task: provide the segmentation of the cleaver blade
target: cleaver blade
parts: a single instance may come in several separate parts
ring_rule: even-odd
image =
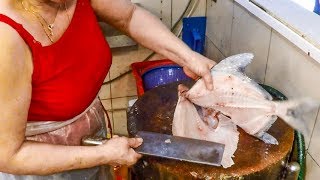
[[[140,131],[137,133],[137,137],[142,137],[143,141],[142,145],[135,149],[135,151],[143,155],[163,158],[189,162],[216,166],[220,166],[224,150],[225,145],[224,144],[208,141],[194,139],[163,134],[156,133],[152,132]]]

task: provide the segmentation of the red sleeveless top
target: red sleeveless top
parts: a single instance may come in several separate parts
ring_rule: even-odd
[[[89,0],[78,0],[75,9],[74,15],[69,26],[61,38],[53,44],[48,46],[42,46],[39,42],[34,39],[32,35],[25,30],[22,25],[14,21],[8,17],[0,14],[0,22],[4,22],[14,28],[24,40],[30,48],[32,53],[34,70],[32,76],[32,97],[28,117],[28,121],[62,121],[67,120],[83,112],[91,103],[97,95],[111,65],[111,51],[99,26],[95,15]]]

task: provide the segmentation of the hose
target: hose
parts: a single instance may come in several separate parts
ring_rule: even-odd
[[[305,179],[306,165],[306,160],[305,149],[305,145],[304,136],[300,133],[296,131],[295,132],[295,140],[297,143],[298,158],[298,162],[300,166],[300,170],[298,178],[298,180],[303,180]]]

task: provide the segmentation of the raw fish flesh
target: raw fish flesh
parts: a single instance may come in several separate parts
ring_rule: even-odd
[[[225,148],[221,163],[223,167],[227,168],[233,165],[234,163],[232,159],[233,155],[237,148],[237,144],[239,139],[239,133],[237,130],[237,126],[233,123],[232,123],[231,119],[216,111],[212,110],[211,111],[206,108],[202,108],[202,113],[198,113],[196,107],[182,94],[188,89],[182,85],[179,85],[179,98],[174,115],[173,125],[172,129],[173,135],[197,139],[200,139],[225,144]],[[209,124],[211,120],[213,124]]]
[[[178,89],[179,98],[174,115],[172,131],[174,135],[217,142],[225,144],[225,150],[222,161],[222,166],[226,168],[234,164],[232,159],[233,155],[237,148],[239,134],[236,126],[242,128],[245,132],[258,138],[266,143],[273,144],[278,144],[278,141],[271,135],[266,133],[279,116],[292,127],[304,133],[308,132],[305,121],[302,119],[302,115],[318,107],[318,103],[313,100],[308,98],[296,100],[282,101],[272,101],[272,96],[254,81],[247,77],[243,72],[246,66],[252,61],[253,55],[249,53],[245,53],[229,57],[219,63],[210,71],[213,78],[213,90],[207,90],[203,80],[200,78],[190,90],[181,84]]]

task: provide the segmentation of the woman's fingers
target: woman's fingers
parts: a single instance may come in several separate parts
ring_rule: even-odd
[[[129,138],[128,141],[129,146],[133,148],[137,148],[138,147],[142,144],[143,140],[142,138]]]
[[[131,148],[128,153],[126,165],[130,166],[134,164],[142,157],[141,155],[137,153]]]
[[[206,87],[208,90],[212,90],[213,88],[213,80],[210,72],[206,73],[203,77],[203,79],[205,83]]]
[[[204,74],[203,77],[204,81],[206,85],[206,87],[208,90],[212,90],[213,88],[213,79],[211,74],[211,70],[216,64],[216,62],[208,59],[207,68],[208,68]]]
[[[198,53],[194,52],[190,59],[186,59],[186,65],[185,63],[183,69],[186,75],[193,79],[197,79],[200,77],[203,79],[207,89],[210,90],[214,89],[213,88],[213,80],[211,74],[211,68],[217,63],[214,61],[209,59]]]
[[[134,151],[135,150],[131,148],[129,151],[130,151],[130,154],[132,154],[134,158],[135,160],[136,158],[136,160],[141,158],[142,156],[142,155]]]
[[[210,68],[205,69],[203,72],[199,72],[205,75],[202,75],[202,79],[204,80],[206,87],[208,90],[212,90],[213,88],[213,82],[210,70]],[[189,68],[185,67],[183,69],[186,75],[191,78],[195,80],[199,78],[201,76],[199,76],[191,71]],[[211,66],[210,67],[214,65],[210,65],[207,67]]]
[[[183,69],[186,75],[191,78],[195,80],[199,78],[199,77],[196,73],[192,72],[189,68],[185,67],[183,67]]]

